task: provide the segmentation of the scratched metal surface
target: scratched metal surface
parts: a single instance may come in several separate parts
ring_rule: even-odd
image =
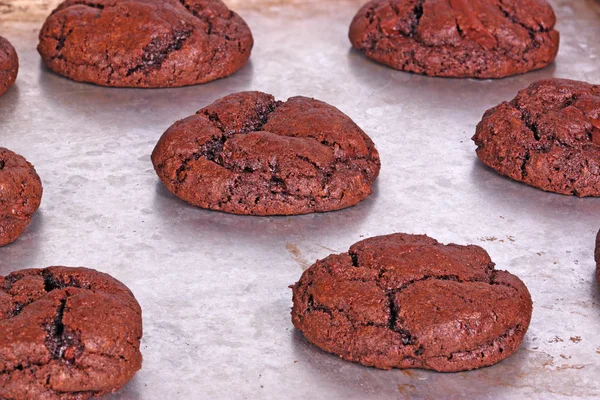
[[[143,370],[114,399],[285,399],[508,398],[583,398],[600,396],[600,295],[594,277],[593,238],[600,225],[600,199],[579,199],[546,193],[502,178],[477,161],[470,138],[484,111],[539,78],[554,76],[600,82],[600,6],[592,1],[555,0],[563,43],[556,64],[542,71],[499,81],[450,80],[423,77],[395,71],[371,62],[350,49],[345,32],[358,3],[240,10],[255,32],[256,44],[250,65],[228,79],[201,86],[169,90],[109,89],[71,82],[45,70],[35,50],[37,24],[3,24],[0,33],[13,41],[21,56],[21,72],[16,86],[0,99],[0,144],[26,156],[37,168],[45,187],[42,205],[22,239],[0,250],[0,275],[21,268],[55,265],[86,266],[109,272],[132,288],[144,310]],[[443,374],[421,371],[379,371],[342,361],[309,345],[290,323],[291,292],[288,288],[312,262],[333,252],[342,252],[361,238],[394,232],[426,233],[444,242],[475,243],[487,249],[500,268],[509,270],[526,281],[535,302],[532,324],[520,351],[494,367],[466,373]],[[342,109],[370,134],[381,152],[382,170],[374,195],[358,206],[340,212],[284,218],[239,217],[192,208],[168,193],[154,175],[149,156],[158,138],[170,124],[230,92],[254,89],[268,91],[282,99],[299,94],[317,97]]]

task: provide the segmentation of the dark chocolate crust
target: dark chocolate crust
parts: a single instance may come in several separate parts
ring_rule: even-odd
[[[153,151],[152,159],[156,172],[169,191],[185,201],[200,207],[238,214],[267,215],[288,215],[337,210],[357,204],[372,193],[371,186],[378,175],[380,167],[379,155],[370,138],[348,117],[334,107],[320,101],[304,97],[294,97],[285,102],[276,101],[271,95],[259,92],[243,92],[226,96],[191,116],[175,123],[163,135]]]
[[[38,50],[47,66],[54,71],[73,80],[106,86],[154,88],[159,87],[174,87],[203,83],[228,76],[243,67],[248,62],[253,44],[252,35],[245,21],[219,0],[66,0],[49,16],[41,30]]]
[[[370,58],[399,70],[434,76],[450,77],[499,78],[523,73],[545,67],[555,59],[559,44],[559,34],[554,28],[556,20],[552,7],[544,0],[371,0],[360,9],[351,23],[349,35],[352,45]]]
[[[549,79],[536,82],[520,92],[511,102],[505,102],[487,111],[478,125],[473,139],[477,147],[477,155],[481,161],[501,174],[513,179],[544,190],[557,193],[582,197],[591,196],[600,196],[600,86],[582,82],[560,79]]]
[[[12,243],[20,236],[31,221],[32,215],[40,206],[43,190],[41,181],[34,168],[25,158],[7,149],[0,147],[0,247]]]
[[[2,96],[14,83],[17,77],[19,65],[17,53],[9,41],[2,37],[0,37],[0,96]]]
[[[123,284],[106,274],[83,268],[51,267],[44,269],[31,269],[18,271],[0,279],[0,375],[0,398],[18,400],[40,399],[49,400],[82,400],[116,391],[129,381],[141,366],[140,340],[142,336],[141,309],[133,295]]]
[[[395,234],[367,239],[352,246],[348,253],[329,256],[310,267],[293,287],[292,322],[311,343],[344,359],[383,369],[400,368],[420,368],[446,372],[463,371],[492,365],[510,356],[520,345],[529,326],[532,313],[532,301],[527,288],[516,276],[504,271],[497,271],[485,250],[477,246],[443,245],[424,235]]]

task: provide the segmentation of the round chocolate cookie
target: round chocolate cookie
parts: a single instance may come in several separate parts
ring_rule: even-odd
[[[126,384],[141,367],[140,340],[142,336],[142,320],[140,307],[130,290],[109,275],[85,268],[50,267],[46,269],[33,269],[18,271],[0,279],[0,377],[0,398],[19,400],[37,399],[54,400],[82,400],[116,391]]]
[[[554,28],[556,20],[552,7],[544,0],[371,0],[360,9],[351,24],[349,35],[352,45],[370,58],[399,70],[434,76],[452,77],[497,78],[523,73],[545,67],[555,59],[559,44],[559,34]]]
[[[196,206],[237,214],[272,215],[287,215],[336,210],[357,204],[372,192],[371,186],[378,175],[380,167],[379,155],[372,141],[351,119],[334,107],[320,101],[304,97],[294,97],[285,102],[275,101],[273,96],[259,92],[243,92],[226,96],[189,117],[175,123],[162,136],[152,154],[152,160],[157,174],[169,190],[180,198]]]
[[[532,301],[526,287],[516,276],[504,271],[497,271],[485,250],[477,246],[443,245],[424,235],[395,234],[367,239],[352,246],[348,253],[329,256],[310,267],[293,287],[292,322],[311,343],[344,359],[383,369],[400,368],[421,368],[444,372],[464,371],[492,365],[510,356],[520,345],[529,326],[532,313]]]
[[[0,246],[4,246],[16,240],[30,223],[33,213],[39,208],[43,191],[41,181],[34,168],[25,158],[7,149],[0,147]]]
[[[558,79],[540,80],[522,91],[510,102],[505,102],[487,111],[478,126],[473,139],[477,147],[477,155],[481,161],[501,174],[516,180],[544,190],[567,195],[586,196],[600,196],[600,86],[574,81]]]
[[[17,77],[19,64],[17,54],[14,48],[9,41],[2,37],[0,37],[0,96],[2,96],[14,83]]]
[[[252,35],[245,21],[219,0],[66,0],[49,16],[41,30],[38,50],[47,66],[54,71],[73,80],[107,86],[128,87],[174,87],[203,83],[228,76],[243,67],[248,62],[253,44]]]

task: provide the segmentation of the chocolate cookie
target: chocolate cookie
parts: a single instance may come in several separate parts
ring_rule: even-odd
[[[595,255],[595,260],[597,264],[597,278],[600,285],[600,231],[599,231],[596,238]]]
[[[522,73],[545,67],[555,59],[559,44],[559,34],[554,28],[556,20],[552,7],[544,0],[371,0],[360,9],[351,24],[349,35],[352,45],[370,58],[399,70],[434,76],[452,77],[499,78]]]
[[[249,59],[253,43],[252,35],[244,20],[218,0],[65,0],[47,19],[40,33],[39,51],[46,65],[54,71],[73,80],[107,86],[130,87],[174,87],[203,83],[228,76],[243,67]]]
[[[140,340],[142,336],[142,322],[140,306],[128,288],[107,274],[83,268],[50,267],[52,268],[22,270],[0,278],[0,370],[0,398],[18,400],[38,399],[55,400],[82,400],[116,391],[128,382],[141,367]]]
[[[2,96],[14,83],[17,77],[19,64],[17,54],[14,48],[9,41],[2,37],[0,37],[0,96]]]
[[[21,156],[7,149],[0,147],[0,247],[13,242],[21,235],[30,222],[33,214],[39,207],[43,191],[41,181],[33,166]]]
[[[497,271],[485,250],[477,246],[443,245],[424,235],[395,234],[367,239],[352,246],[348,253],[329,256],[310,267],[293,287],[292,322],[308,340],[325,351],[339,355],[343,359],[382,369],[401,368],[420,368],[446,372],[469,370],[494,364],[510,356],[520,345],[529,326],[532,313],[532,302],[528,290],[516,276],[504,271]]]
[[[600,86],[574,81],[559,79],[540,80],[523,90],[510,102],[505,102],[487,111],[478,126],[473,139],[477,146],[477,155],[481,161],[501,174],[541,189],[566,195],[587,196],[600,196]]]
[[[348,117],[334,107],[320,101],[303,97],[294,97],[285,102],[275,101],[273,96],[259,92],[243,92],[226,96],[193,115],[172,125],[162,136],[152,154],[152,160],[157,174],[170,191],[180,198],[196,206],[237,214],[272,215],[287,215],[336,210],[355,205],[371,193],[371,186],[379,173],[380,163],[378,153],[369,137]]]

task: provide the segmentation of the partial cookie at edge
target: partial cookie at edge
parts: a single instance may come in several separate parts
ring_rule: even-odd
[[[106,274],[84,268],[51,267],[44,269],[33,269],[17,271],[5,277],[0,277],[0,330],[3,334],[0,338],[0,384],[0,398],[23,400],[34,398],[43,398],[49,400],[80,400],[114,392],[126,384],[141,367],[140,339],[142,335],[141,309],[131,291],[120,282]]]
[[[4,38],[0,36],[0,97],[15,83],[18,73],[19,66],[18,56],[14,48],[10,42]]]
[[[519,92],[512,101],[503,103],[487,111],[478,125],[473,140],[477,146],[477,156],[485,164],[505,176],[543,190],[566,195],[574,195],[579,197],[600,196],[600,86],[578,81],[562,79],[545,79],[536,82]]]
[[[0,247],[12,243],[19,237],[30,223],[33,215],[40,206],[43,190],[41,181],[33,166],[23,157],[7,149],[0,147]]]

